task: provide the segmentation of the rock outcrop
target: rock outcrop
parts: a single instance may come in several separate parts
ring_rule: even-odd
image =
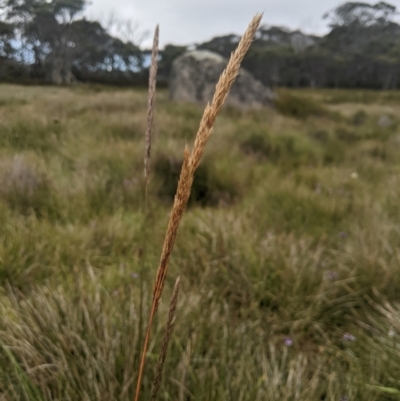
[[[196,102],[203,104],[211,100],[217,82],[221,73],[227,64],[227,60],[218,54],[205,50],[194,50],[186,53],[174,60],[171,73],[169,87],[170,99],[178,101]],[[244,108],[257,108],[266,105],[271,105],[274,98],[274,93],[260,82],[253,78],[251,74],[243,69],[241,69],[228,97],[226,104]]]

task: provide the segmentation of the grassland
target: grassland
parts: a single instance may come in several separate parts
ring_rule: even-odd
[[[177,275],[182,277],[176,324],[166,362],[159,400],[288,400],[400,400],[400,92],[324,90],[281,90],[275,110],[243,111],[226,107],[218,121],[195,181],[189,207],[180,230],[149,354],[142,397],[148,400],[171,292]],[[1,86],[0,96],[0,400],[132,400],[143,332],[139,316],[140,271],[143,263],[145,298],[149,301],[185,143],[191,144],[203,110],[200,106],[170,103],[165,92],[158,92],[147,220],[144,219],[144,162],[147,99],[145,91],[85,86],[70,88]]]

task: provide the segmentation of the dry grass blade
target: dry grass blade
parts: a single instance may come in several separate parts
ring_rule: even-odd
[[[152,51],[150,72],[149,73],[148,105],[147,112],[147,119],[146,142],[145,165],[145,169],[146,193],[149,179],[150,163],[151,150],[153,130],[154,114],[154,106],[156,91],[157,64],[158,53],[159,31],[159,26],[157,25],[155,30]]]
[[[235,79],[239,73],[241,63],[253,40],[254,36],[262,18],[262,14],[257,14],[252,20],[240,41],[237,48],[232,55],[216,86],[215,93],[211,102],[206,107],[203,114],[196,137],[193,150],[191,154],[186,147],[184,154],[184,159],[177,190],[165,238],[161,257],[154,286],[152,306],[142,352],[135,397],[135,401],[139,400],[141,386],[147,349],[149,341],[152,323],[159,304],[167,273],[169,259],[176,239],[178,227],[190,195],[192,185],[195,171],[200,163],[201,158],[204,152],[205,146],[212,132],[216,118],[228,94]]]
[[[156,372],[151,393],[151,399],[152,401],[156,400],[157,395],[160,388],[161,384],[164,362],[165,362],[168,346],[173,329],[174,325],[174,321],[178,298],[179,288],[180,282],[180,278],[178,277],[175,284],[170,304],[169,312],[161,347],[161,350],[157,365]]]

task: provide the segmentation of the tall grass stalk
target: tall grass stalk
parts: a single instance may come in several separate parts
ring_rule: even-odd
[[[156,374],[154,379],[152,388],[151,393],[151,401],[155,401],[161,385],[163,369],[165,361],[169,343],[173,329],[174,325],[174,320],[176,312],[179,291],[180,281],[179,276],[176,281],[170,303],[168,317],[162,341],[160,353],[156,369]]]
[[[149,180],[150,168],[150,159],[151,153],[152,141],[154,122],[154,107],[156,91],[157,66],[159,35],[159,25],[157,25],[155,30],[153,42],[151,61],[151,65],[149,75],[148,101],[147,112],[147,119],[146,142],[146,149],[144,165],[145,165],[145,170],[144,172],[145,178],[146,198],[147,194]]]
[[[156,81],[157,77],[159,32],[159,25],[157,25],[154,34],[152,50],[151,63],[149,74],[148,101],[147,108],[147,125],[145,139],[146,137],[146,147],[144,163],[144,177],[145,181],[144,196],[144,214],[143,229],[140,265],[140,295],[139,318],[139,339],[138,344],[140,349],[142,344],[143,322],[144,291],[145,273],[145,261],[147,237],[148,215],[148,190],[150,171],[150,159],[151,155],[152,139],[154,128],[154,108],[156,93]]]
[[[140,393],[143,376],[146,357],[151,331],[153,320],[158,308],[164,286],[168,268],[169,259],[175,243],[180,222],[189,198],[194,177],[194,173],[199,165],[208,140],[213,130],[217,115],[221,109],[239,72],[241,63],[253,40],[254,36],[262,18],[262,14],[257,14],[252,20],[240,41],[237,48],[231,56],[226,68],[222,73],[216,86],[214,95],[212,101],[206,105],[195,140],[192,152],[186,147],[184,151],[184,158],[177,189],[164,241],[163,248],[153,290],[153,300],[144,342],[139,370],[135,397],[135,401],[139,400]]]

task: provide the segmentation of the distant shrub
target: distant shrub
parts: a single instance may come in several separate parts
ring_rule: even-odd
[[[246,111],[239,107],[237,107],[230,105],[225,105],[222,111],[222,115],[227,116],[225,117],[237,119],[243,117],[246,113]]]
[[[358,110],[358,111],[354,113],[350,119],[350,121],[353,125],[357,126],[361,126],[364,125],[367,119],[367,113],[363,110]]]
[[[180,118],[175,121],[172,129],[172,133],[175,138],[181,138],[187,140],[191,140],[194,138],[198,128],[198,121],[194,119],[187,118]],[[168,135],[168,132],[171,132],[171,128],[169,127],[168,131],[164,133]]]
[[[228,204],[234,201],[240,194],[240,185],[232,175],[227,176],[218,172],[212,160],[206,159],[199,167],[196,172],[190,197],[189,204],[193,205],[195,204],[203,206],[216,206],[222,204]],[[154,157],[154,171],[157,177],[160,181],[160,187],[158,193],[161,198],[172,200],[174,198],[182,164],[182,159],[170,157],[165,154],[160,154]]]
[[[323,144],[325,144],[329,142],[331,138],[331,136],[329,132],[323,129],[319,129],[310,133],[310,137]]]
[[[240,146],[244,153],[260,157],[269,158],[273,157],[275,150],[272,144],[268,133],[256,132],[245,139],[242,142]]]
[[[336,136],[340,141],[348,143],[353,143],[363,139],[361,134],[354,130],[342,127],[338,127],[335,132]]]
[[[382,144],[378,144],[372,148],[369,152],[369,155],[374,158],[377,159],[384,161],[389,157],[387,150]]]
[[[345,153],[346,149],[344,144],[338,140],[336,139],[330,141],[324,146],[323,153],[323,160],[325,165],[329,165],[341,163],[344,159],[345,157]]]
[[[30,120],[18,119],[14,124],[2,127],[2,132],[0,138],[0,147],[10,147],[17,150],[34,150],[43,152],[53,149],[56,142],[62,131],[62,124],[57,120],[52,120],[47,122],[43,122],[38,120]]]
[[[108,126],[105,132],[106,136],[110,137],[114,139],[129,140],[135,139],[136,138],[142,133],[140,127],[137,126],[131,123],[118,123],[120,124],[115,124]]]
[[[169,137],[180,138],[187,140],[193,140],[197,132],[199,124],[199,120],[201,117],[201,110],[198,105],[187,103],[176,103],[172,102],[165,105],[168,116],[164,125],[160,127],[161,135],[168,135]]]
[[[141,197],[140,186],[140,180],[142,176],[136,173],[134,162],[117,154],[113,155],[103,155],[89,162],[88,175],[86,178],[86,201],[89,207],[90,213],[95,215],[110,214],[121,208],[129,208],[137,206]]]
[[[292,134],[270,135],[268,133],[260,131],[255,131],[242,141],[240,145],[241,148],[244,153],[261,158],[276,164],[282,164],[290,166],[297,166],[303,164],[312,164],[318,161],[318,149],[305,137],[303,138],[299,135]]]
[[[55,211],[54,199],[51,193],[49,181],[46,175],[37,165],[34,161],[23,155],[15,155],[14,157],[0,160],[0,198],[7,202],[10,208],[18,211],[24,214],[34,211],[39,216]]]
[[[0,107],[15,106],[19,106],[28,104],[28,102],[26,99],[14,98],[10,98],[7,96],[8,97],[0,98]]]
[[[203,112],[203,110],[199,105],[188,102],[169,102],[165,104],[165,110],[169,115],[173,115],[177,117],[181,117],[187,120],[195,120],[198,124]]]
[[[322,160],[323,164],[327,165],[339,163],[344,160],[346,148],[343,142],[350,142],[355,140],[356,134],[347,130],[343,128],[344,129],[339,129],[335,132],[331,132],[327,130],[322,129],[318,129],[309,133],[309,137],[318,143],[322,156]]]
[[[328,111],[319,103],[312,99],[291,94],[287,93],[283,93],[278,96],[275,101],[275,106],[278,112],[282,113],[281,114],[300,119],[305,119],[311,116],[319,116],[328,115]]]
[[[327,202],[323,202],[312,193],[306,194],[299,192],[292,189],[278,189],[266,196],[264,200],[264,213],[269,225],[288,232],[303,232],[311,233],[316,236],[326,235],[328,233],[334,233],[340,231],[353,209],[351,200],[347,200],[340,204],[332,205]]]

